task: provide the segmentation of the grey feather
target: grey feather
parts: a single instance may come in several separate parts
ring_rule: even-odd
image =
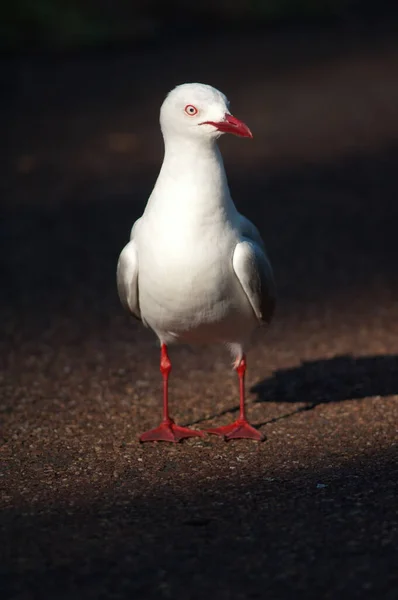
[[[261,323],[269,323],[274,313],[276,301],[276,288],[272,268],[265,252],[259,244],[248,237],[243,237],[241,242],[237,244],[233,257],[233,268],[252,307],[255,314]]]
[[[240,232],[242,236],[256,243],[264,253],[266,253],[265,246],[261,236],[257,228],[251,221],[241,214],[239,214],[239,218]]]
[[[136,318],[141,320],[141,314],[139,305],[138,286],[138,254],[134,240],[131,240],[122,251],[119,258],[117,268],[117,286],[119,297],[124,308]]]

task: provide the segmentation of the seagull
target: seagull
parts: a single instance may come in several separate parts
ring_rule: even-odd
[[[174,88],[165,98],[160,111],[160,123],[165,148],[163,164],[143,214],[133,225],[129,241],[120,254],[117,266],[117,287],[121,303],[127,311],[155,333],[160,343],[160,369],[163,380],[163,418],[159,426],[144,433],[139,438],[141,442],[157,441],[178,442],[185,438],[203,436],[203,432],[177,425],[169,415],[168,383],[172,365],[168,353],[168,346],[175,343],[192,344],[222,343],[229,348],[239,380],[240,398],[240,415],[233,424],[206,430],[225,439],[246,438],[262,441],[263,435],[247,421],[245,406],[246,349],[253,331],[260,325],[270,323],[274,312],[276,295],[273,272],[258,230],[249,220],[239,213],[231,197],[223,162],[217,141],[224,132],[247,138],[253,137],[249,127],[230,113],[227,96],[211,86],[198,83],[185,83]]]

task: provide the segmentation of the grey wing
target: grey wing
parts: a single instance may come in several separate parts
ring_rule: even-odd
[[[248,219],[239,213],[239,226],[240,232],[242,236],[249,239],[258,244],[261,249],[265,252],[265,246],[260,234],[256,226]]]
[[[233,268],[238,279],[249,301],[258,320],[263,323],[269,323],[274,313],[276,300],[276,288],[271,265],[265,252],[255,241],[246,237],[242,237],[242,241],[238,243],[234,250],[233,259]]]
[[[119,258],[117,268],[117,287],[119,296],[123,307],[135,317],[141,320],[138,291],[138,254],[135,241],[131,240],[122,251]]]
[[[141,217],[135,221],[131,230],[130,237],[130,241],[133,240],[137,232],[142,220],[142,217]]]

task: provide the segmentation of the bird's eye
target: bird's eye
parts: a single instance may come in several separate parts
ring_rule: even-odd
[[[187,105],[185,108],[185,111],[187,115],[192,116],[196,115],[198,112],[197,108],[195,106],[191,105]]]

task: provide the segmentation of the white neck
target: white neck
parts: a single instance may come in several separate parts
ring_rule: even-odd
[[[146,212],[156,208],[157,213],[161,212],[176,213],[181,218],[185,215],[191,219],[207,219],[217,217],[227,217],[235,208],[231,199],[221,154],[215,141],[211,139],[196,139],[165,135],[165,152],[163,164],[146,210]]]

